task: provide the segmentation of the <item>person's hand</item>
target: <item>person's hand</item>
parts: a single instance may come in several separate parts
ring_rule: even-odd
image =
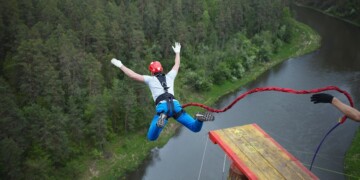
[[[113,58],[111,61],[111,63],[120,68],[123,66],[122,62],[121,61],[116,59],[117,58]]]
[[[179,42],[175,42],[175,48],[173,45],[172,47],[175,53],[180,53],[181,46]]]
[[[313,104],[322,103],[332,103],[332,101],[334,97],[332,95],[324,93],[318,93],[320,94],[315,94],[311,96],[311,102],[315,103]]]

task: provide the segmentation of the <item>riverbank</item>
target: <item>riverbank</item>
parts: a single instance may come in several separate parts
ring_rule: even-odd
[[[351,24],[355,26],[360,27],[360,24],[356,22],[343,18],[340,17],[335,15],[319,9],[309,6],[304,5],[299,3],[295,3],[296,7],[297,6],[308,8],[313,10],[316,11],[320,12],[328,16],[330,16],[340,20]]]
[[[346,153],[345,158],[345,174],[346,174],[348,179],[356,179],[360,177],[360,154],[360,128],[358,128],[357,132],[352,142],[352,144],[351,146]]]
[[[115,139],[111,144],[106,147],[107,151],[104,155],[100,156],[95,160],[88,162],[88,169],[82,177],[84,179],[119,179],[125,179],[125,174],[137,168],[148,156],[148,155],[152,148],[164,146],[174,134],[180,125],[171,120],[160,137],[156,142],[149,142],[146,138],[146,128],[141,132],[128,136]],[[246,84],[254,80],[263,73],[274,66],[287,59],[305,54],[315,50],[320,46],[320,39],[319,35],[306,25],[294,21],[296,32],[293,41],[289,44],[284,45],[276,55],[272,56],[270,62],[258,64],[241,79],[225,83],[219,86],[215,86],[208,92],[200,94],[193,94],[193,96],[188,98],[187,101],[196,102],[203,102],[211,107],[218,99],[226,94],[236,91]],[[197,109],[193,108],[186,108],[187,111],[191,114]]]

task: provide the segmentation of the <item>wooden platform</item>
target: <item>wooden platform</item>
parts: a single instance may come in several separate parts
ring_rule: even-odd
[[[305,167],[292,155],[287,151],[256,124],[247,125],[212,131],[209,132],[209,137],[214,144],[218,144],[228,155],[239,170],[249,179],[319,179]]]

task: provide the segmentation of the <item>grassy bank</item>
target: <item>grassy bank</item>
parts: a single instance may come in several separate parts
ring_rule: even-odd
[[[102,154],[96,159],[88,162],[88,168],[82,177],[84,179],[118,179],[118,177],[124,179],[126,173],[135,169],[148,157],[149,151],[155,147],[160,147],[167,143],[170,138],[174,135],[175,131],[180,125],[171,120],[167,127],[165,128],[160,137],[156,142],[149,142],[146,138],[146,129],[141,132],[114,140],[112,144],[105,148],[109,151]],[[214,104],[219,98],[226,94],[233,92],[237,90],[246,84],[256,79],[260,75],[277,64],[289,58],[305,54],[315,50],[320,46],[320,36],[310,28],[303,24],[296,22],[293,23],[296,24],[296,32],[291,44],[284,45],[278,53],[272,57],[270,62],[258,64],[243,78],[235,81],[227,82],[219,86],[215,86],[208,92],[200,94],[193,94],[187,99],[192,102],[202,102],[210,106]],[[192,114],[195,110],[190,108],[187,111]]]
[[[359,179],[360,175],[360,128],[358,128],[357,132],[351,146],[348,150],[345,157],[345,174],[347,174],[347,178],[350,179]]]
[[[359,27],[360,27],[360,24],[356,22],[343,18],[340,17],[326,11],[321,10],[310,6],[302,5],[304,4],[295,3],[296,6],[304,7],[320,12],[328,16],[334,17],[335,18],[346,22],[356,26]]]

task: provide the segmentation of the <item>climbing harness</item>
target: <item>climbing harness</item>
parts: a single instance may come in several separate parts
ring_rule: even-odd
[[[176,119],[184,112],[183,108],[181,111],[177,112],[175,110],[174,104],[173,100],[175,99],[173,95],[172,94],[168,92],[169,87],[168,87],[166,82],[166,78],[165,74],[161,73],[159,73],[154,76],[159,80],[159,81],[164,90],[164,93],[157,97],[155,101],[155,105],[159,104],[162,101],[166,101],[168,109],[168,111],[166,112],[162,112],[159,114],[164,113],[166,113],[168,117],[172,117]]]
[[[248,95],[259,92],[270,91],[275,91],[294,94],[310,94],[317,93],[325,91],[334,90],[339,92],[345,95],[347,98],[349,102],[351,107],[354,107],[354,103],[350,95],[347,91],[341,89],[335,86],[328,86],[326,87],[308,90],[295,90],[290,88],[272,87],[266,87],[256,88],[248,91],[237,97],[234,101],[224,108],[222,109],[216,109],[212,108],[200,103],[193,103],[195,102],[185,104],[181,107],[185,108],[191,106],[195,106],[200,107],[207,110],[211,112],[219,113],[224,112],[230,109],[235,104],[240,100],[247,96]],[[319,144],[315,152],[309,169],[311,170],[314,162],[316,158],[318,151],[328,135],[341,124],[342,124],[346,121],[347,117],[344,115],[326,134],[323,138],[321,142]]]

